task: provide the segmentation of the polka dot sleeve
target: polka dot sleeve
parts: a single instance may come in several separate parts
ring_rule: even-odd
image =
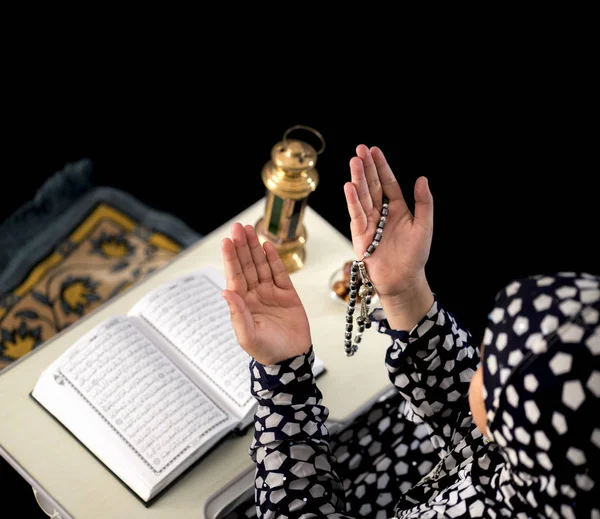
[[[255,433],[249,453],[256,465],[255,496],[258,517],[286,517],[290,519],[311,513],[321,517],[333,514],[337,517],[346,517],[340,514],[345,508],[344,495],[340,479],[334,468],[335,461],[329,447],[329,434],[325,424],[329,410],[322,405],[322,394],[316,385],[312,370],[314,354],[312,346],[306,354],[293,357],[274,365],[264,366],[252,360],[250,364],[251,390],[259,405],[255,414]]]
[[[460,326],[452,315],[441,307],[436,297],[433,304],[427,315],[409,332],[390,329],[381,309],[374,311],[372,318],[378,322],[379,332],[388,334],[393,341],[386,354],[386,365],[392,382],[411,405],[415,414],[426,422],[432,428],[432,444],[441,450],[440,454],[444,456],[464,438],[470,431],[472,424],[467,397],[470,381],[479,363],[479,350],[472,343],[471,334]]]

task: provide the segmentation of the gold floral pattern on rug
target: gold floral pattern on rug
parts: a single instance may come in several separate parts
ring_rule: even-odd
[[[132,286],[151,272],[165,265],[182,250],[182,246],[166,235],[140,227],[137,222],[119,210],[104,203],[97,206],[76,228],[68,237],[57,245],[53,252],[39,262],[13,291],[0,297],[0,369],[24,355],[116,295]]]

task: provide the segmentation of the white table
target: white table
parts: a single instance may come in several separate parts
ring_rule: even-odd
[[[143,294],[168,280],[201,267],[211,265],[222,269],[220,241],[229,234],[230,226],[234,221],[254,225],[263,214],[265,199],[261,199],[231,221],[226,223],[177,256],[174,260],[121,295],[109,301],[0,373],[0,454],[41,494],[51,501],[61,518],[152,518],[179,519],[207,517],[207,508],[222,489],[245,474],[251,474],[254,466],[247,453],[251,440],[252,428],[243,436],[226,441],[211,452],[154,503],[147,508],[115,477],[29,396],[42,370],[59,356],[83,334],[107,318],[126,313]],[[328,371],[317,380],[333,425],[350,420],[388,389],[390,385],[384,363],[384,351],[390,340],[372,329],[365,333],[361,348],[355,357],[347,358],[344,354],[343,339],[345,307],[330,297],[328,283],[331,274],[354,256],[351,242],[308,206],[304,221],[307,230],[306,263],[302,269],[292,274],[292,279],[307,310],[316,354],[323,359]]]

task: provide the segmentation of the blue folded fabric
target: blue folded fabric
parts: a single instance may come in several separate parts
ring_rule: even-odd
[[[127,214],[147,229],[164,234],[185,248],[204,237],[174,215],[156,210],[146,205],[130,194],[118,189],[107,186],[94,186],[92,182],[93,165],[91,160],[83,159],[67,165],[47,180],[40,188],[33,199],[22,206],[0,225],[0,296],[14,289],[28,272],[41,260],[49,254],[81,221],[98,203],[105,203]]]
[[[32,199],[21,207],[0,225],[0,370],[28,353],[85,315],[143,279],[148,274],[168,263],[183,250],[201,239],[202,235],[195,231],[174,215],[155,210],[128,193],[111,187],[92,185],[92,161],[85,159],[66,166],[47,180]]]

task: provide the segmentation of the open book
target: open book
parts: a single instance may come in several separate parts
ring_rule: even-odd
[[[217,269],[206,268],[173,280],[151,291],[137,302],[126,316],[115,317],[100,324],[70,347],[42,373],[31,395],[135,493],[147,505],[190,466],[230,434],[241,434],[253,421],[257,403],[250,393],[249,356],[238,343],[230,320],[228,306],[219,293],[225,286],[225,279]],[[315,359],[313,370],[316,376],[325,371],[321,359]]]

